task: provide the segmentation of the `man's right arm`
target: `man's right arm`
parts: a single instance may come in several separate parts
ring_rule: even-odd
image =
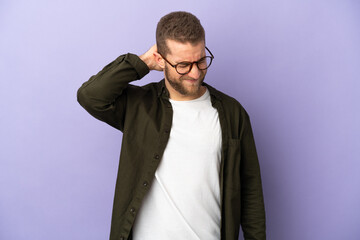
[[[100,72],[93,76],[86,82],[82,84],[77,93],[77,98],[80,105],[86,109],[91,115],[100,120],[105,122],[114,127],[122,131],[124,122],[126,101],[126,89],[128,86],[129,82],[140,79],[146,75],[149,71],[148,66],[137,56],[129,53],[121,56],[103,68]]]
[[[78,102],[93,116],[98,119],[105,122],[114,127],[122,131],[123,130],[126,107],[126,90],[130,82],[136,80],[140,79],[146,75],[151,70],[158,70],[158,67],[155,61],[154,53],[157,50],[155,45],[148,51],[139,57],[136,55],[128,53],[120,56],[115,60],[106,66],[97,74],[93,76],[78,89],[77,96]]]

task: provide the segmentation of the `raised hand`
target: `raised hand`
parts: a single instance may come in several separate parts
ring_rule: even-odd
[[[157,60],[157,56],[159,55],[157,51],[157,47],[155,43],[146,53],[142,54],[144,55],[139,56],[141,60],[145,62],[151,71],[152,70],[163,71],[163,70],[158,64]]]

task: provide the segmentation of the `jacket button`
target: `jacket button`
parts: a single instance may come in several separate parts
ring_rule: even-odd
[[[143,184],[144,187],[147,187],[148,186],[148,182],[146,181],[144,181]]]
[[[155,159],[159,159],[160,157],[160,156],[156,154],[154,157]]]
[[[134,210],[136,209],[132,208],[131,207],[130,212],[134,213],[136,211]]]

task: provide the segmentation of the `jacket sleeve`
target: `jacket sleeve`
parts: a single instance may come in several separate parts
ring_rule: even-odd
[[[244,117],[244,123],[242,131],[241,150],[242,148],[241,159],[241,199],[242,212],[241,217],[241,224],[245,240],[266,240],[265,221],[265,210],[262,189],[260,170],[254,139],[248,114],[245,112]]]
[[[81,106],[93,116],[98,119],[105,122],[114,127],[122,131],[124,127],[124,121],[126,110],[127,88],[132,85],[129,85],[129,82],[140,79],[149,73],[149,68],[138,56],[130,53],[120,56],[115,60],[104,67],[100,72],[93,76],[78,89],[77,94],[77,99]]]

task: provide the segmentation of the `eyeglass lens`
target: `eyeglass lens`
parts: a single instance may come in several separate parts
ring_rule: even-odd
[[[176,65],[176,70],[181,74],[185,74],[191,71],[192,67],[193,67],[193,63],[180,63]],[[212,57],[208,56],[205,57],[196,63],[195,63],[200,70],[204,70],[208,68],[210,65],[212,61]]]

